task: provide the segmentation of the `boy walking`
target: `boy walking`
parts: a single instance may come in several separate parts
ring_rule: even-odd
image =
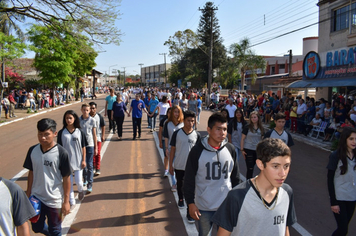
[[[93,171],[93,156],[98,154],[97,153],[97,141],[96,128],[97,126],[95,121],[94,118],[90,117],[89,115],[90,111],[90,107],[88,103],[83,103],[81,108],[82,116],[79,118],[80,122],[81,129],[84,133],[85,134],[87,143],[86,148],[86,167],[83,172],[84,178],[84,186],[87,185],[87,193],[91,193],[92,191],[93,179],[94,172]]]
[[[102,144],[105,140],[105,121],[103,117],[98,113],[97,112],[97,105],[94,101],[89,103],[90,107],[90,116],[95,119],[96,124],[96,128],[97,146],[97,154],[94,156],[93,161],[95,177],[101,174],[100,170],[101,156],[101,148]]]
[[[140,94],[136,94],[135,96],[135,100],[132,100],[131,105],[129,112],[129,114],[132,112],[133,133],[133,140],[137,139],[136,138],[137,132],[138,134],[138,138],[141,138],[141,128],[142,114],[142,110],[147,114],[148,114],[147,110],[146,110],[144,102],[140,99]]]
[[[184,192],[184,196],[189,207],[189,213],[192,218],[196,220],[197,227],[200,235],[205,236],[210,235],[212,227],[211,219],[217,209],[224,200],[230,190],[240,182],[238,164],[236,158],[236,152],[234,146],[228,142],[226,137],[227,133],[227,119],[219,112],[215,112],[209,117],[207,130],[209,135],[201,139],[192,149],[189,154],[185,170]]]
[[[185,169],[186,164],[189,153],[192,148],[200,139],[200,135],[193,127],[195,123],[195,113],[189,110],[184,112],[184,127],[174,132],[170,144],[171,148],[169,166],[170,164],[169,170],[171,175],[173,176],[175,171],[177,182],[177,188],[179,200],[178,205],[179,208],[184,208],[183,193],[183,184]],[[189,223],[195,223],[194,219],[190,217],[189,212],[189,208],[187,208],[187,218]]]
[[[71,169],[67,151],[61,146],[55,143],[54,139],[57,135],[56,128],[56,121],[46,118],[37,122],[38,136],[39,144],[32,146],[28,152],[23,167],[29,170],[27,185],[27,197],[34,196],[41,202],[41,211],[39,220],[35,223],[32,223],[32,230],[36,233],[41,233],[47,235],[61,235],[61,230],[62,214],[67,215],[70,211],[69,195],[70,193],[70,179]],[[47,217],[47,225],[45,222]]]
[[[286,117],[285,114],[281,113],[277,113],[274,118],[274,121],[276,125],[275,128],[265,133],[264,138],[275,138],[280,139],[286,144],[290,147],[294,145],[294,143],[292,137],[289,132],[288,132],[284,129],[286,121]]]
[[[296,222],[296,217],[293,199],[293,192],[290,186],[284,183],[289,173],[291,161],[291,152],[288,146],[280,139],[267,138],[261,141],[257,146],[257,157],[256,164],[261,171],[259,175],[240,184],[232,190],[230,192],[213,217],[212,221],[219,226],[218,236],[227,236],[232,235],[247,236],[267,235],[282,236],[289,235],[289,231],[288,227],[292,225]]]

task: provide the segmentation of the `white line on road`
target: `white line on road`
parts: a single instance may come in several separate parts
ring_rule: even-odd
[[[187,234],[190,236],[197,236],[198,234],[195,224],[191,224],[187,222],[186,218],[187,210],[186,208],[182,209],[180,209],[178,208],[184,224],[186,228]],[[156,132],[153,132],[153,134],[157,149],[159,151],[162,162],[164,161],[164,156],[163,151],[159,146],[158,136]],[[175,203],[177,206],[178,202],[178,196],[177,192],[172,192],[175,198]],[[172,185],[172,181],[170,175],[168,178],[170,185],[171,187]]]
[[[186,215],[186,209],[179,209],[180,211],[181,216],[183,219],[184,224],[186,227],[187,232],[189,236],[193,236],[198,235],[198,233],[194,224],[188,224],[186,220],[184,220]],[[312,236],[312,234],[311,234],[299,224],[297,223],[296,223],[291,226],[301,235],[304,236]],[[158,136],[155,131],[153,134],[155,140],[156,146],[160,154],[162,161],[164,160],[164,155],[162,150],[159,146]],[[240,178],[242,181],[246,181],[246,178],[240,172]],[[175,192],[173,192],[177,204],[178,198],[177,193]],[[170,185],[172,185],[171,178],[168,178],[170,183]]]

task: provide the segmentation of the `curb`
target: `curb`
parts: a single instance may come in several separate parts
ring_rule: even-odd
[[[82,102],[80,101],[76,101],[72,102],[72,103],[59,106],[43,111],[32,114],[31,115],[20,118],[18,118],[14,120],[9,121],[1,123],[0,126],[0,127],[3,126],[20,121],[37,116],[41,114],[42,114],[59,109],[76,104]]]

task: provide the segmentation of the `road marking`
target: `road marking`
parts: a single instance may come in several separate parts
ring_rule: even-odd
[[[125,225],[132,225],[134,222],[133,215],[134,199],[132,195],[134,194],[135,186],[134,178],[129,178],[127,190],[128,195],[127,198],[127,202],[125,205],[126,209],[125,210]],[[129,173],[132,173],[134,169],[135,168],[134,163],[136,160],[136,142],[132,142],[131,150],[130,161]],[[133,227],[125,227],[125,236],[128,235],[126,236],[134,235],[133,232]]]
[[[185,226],[186,228],[187,234],[190,236],[194,236],[198,235],[198,233],[196,227],[192,224],[187,223],[187,222],[185,219],[186,209],[179,209],[179,210]],[[297,223],[296,223],[291,226],[301,235],[304,236],[312,236],[312,234],[311,234],[299,224]],[[162,163],[164,159],[163,150],[159,147],[158,136],[156,132],[153,133],[153,134],[157,149],[158,150],[161,157]],[[240,172],[240,178],[242,181],[246,181],[246,178]],[[173,192],[177,204],[178,198],[177,192]],[[169,182],[170,182],[170,186],[172,186],[171,178],[168,178]]]
[[[16,181],[30,170],[26,169],[24,169],[22,170],[12,178],[10,180],[14,182]]]
[[[187,212],[186,208],[181,209],[177,207],[179,211],[186,229],[188,235],[191,236],[198,236],[198,234],[195,224],[191,224],[186,220],[186,216]],[[164,162],[164,156],[163,151],[159,146],[158,136],[156,132],[153,132],[153,134],[157,149],[160,155],[162,162]],[[177,192],[172,192],[175,198],[176,204],[177,206],[178,202],[178,196]],[[170,186],[172,186],[172,181],[170,175],[167,179],[169,180]]]
[[[137,164],[135,169],[137,169],[138,175],[138,183],[134,185],[136,186],[136,191],[142,191],[143,197],[140,198],[138,208],[139,206],[140,222],[138,225],[138,231],[137,235],[147,235],[147,231],[145,230],[144,223],[146,222],[145,217],[146,206],[146,202],[144,199],[144,194],[146,189],[144,183],[144,179],[142,174],[143,172],[142,163],[142,159],[141,142],[135,142],[137,143],[137,147],[136,149],[138,153],[137,154]]]

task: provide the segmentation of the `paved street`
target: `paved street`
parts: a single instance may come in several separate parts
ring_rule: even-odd
[[[185,229],[185,218],[182,219],[169,185],[169,180],[162,177],[164,168],[152,134],[148,132],[146,114],[142,123],[143,130],[141,139],[132,141],[132,131],[131,118],[126,118],[124,125],[124,141],[117,141],[116,136],[107,134],[110,139],[105,142],[104,151],[101,170],[102,174],[94,179],[93,193],[86,196],[82,203],[77,205],[75,211],[66,217],[63,229],[69,235],[189,235]],[[293,187],[299,227],[291,229],[291,235],[302,235],[296,231],[306,230],[305,235],[330,235],[335,228],[335,221],[330,210],[326,182],[326,168],[329,152],[320,149],[295,140],[295,145],[292,149],[292,166],[287,182]],[[10,179],[23,170],[22,165],[29,147],[37,143],[37,136],[36,123],[40,118],[50,117],[56,120],[58,124],[58,131],[62,126],[63,113],[70,108],[80,114],[80,102],[64,107],[20,121],[1,126],[0,159],[0,176]],[[206,134],[206,123],[210,112],[203,110],[201,123],[198,129],[202,134]],[[16,181],[25,191],[27,176],[27,172]],[[349,235],[356,235],[356,221],[355,216],[350,224]],[[105,107],[104,95],[100,95],[97,101],[99,112]],[[239,162],[241,172],[244,176],[246,170],[244,162],[241,158]]]

